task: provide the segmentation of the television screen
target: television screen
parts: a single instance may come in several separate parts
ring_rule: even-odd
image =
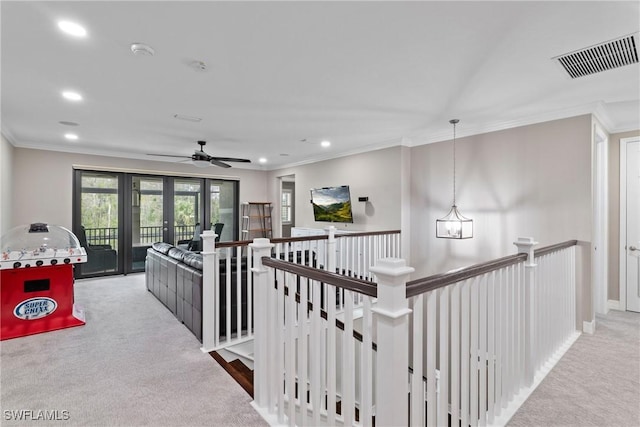
[[[338,222],[343,222],[352,223],[353,219],[351,205],[349,186],[340,186],[336,187],[328,187],[313,189],[311,191],[311,200],[313,207],[314,217],[315,221]]]

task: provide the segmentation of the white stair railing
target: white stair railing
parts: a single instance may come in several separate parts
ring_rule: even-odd
[[[384,259],[371,269],[378,283],[297,266],[272,258],[268,241],[253,244],[256,297],[266,302],[256,309],[255,352],[255,407],[271,425],[370,425],[375,417],[375,425],[504,425],[562,354],[579,337],[575,327],[575,240],[533,252],[534,239],[518,239],[518,254],[463,269],[452,273],[406,282],[407,275],[412,271],[401,259]],[[364,301],[360,343],[354,340],[352,293]],[[336,298],[339,288],[345,289],[344,322],[341,331],[336,328]],[[411,403],[407,409],[407,394]]]
[[[202,350],[206,352],[217,350],[248,341],[253,339],[254,313],[253,303],[258,300],[253,294],[252,249],[249,241],[227,242],[215,242],[216,235],[208,229],[201,235],[203,242],[203,267],[202,324],[203,343]],[[272,239],[272,255],[279,259],[336,272],[338,268],[352,277],[371,278],[370,267],[377,259],[392,256],[400,256],[400,234],[399,230],[376,232],[337,234],[334,226],[327,228],[327,234],[294,238]],[[343,315],[345,295],[338,289],[336,313]],[[351,296],[355,308],[360,308],[364,302],[356,293]],[[326,294],[327,289],[323,289],[321,293]]]
[[[575,326],[575,240],[533,252],[534,239],[526,238],[517,240],[518,254],[451,273],[407,282],[407,296],[411,297],[413,350],[412,358],[413,370],[411,385],[411,425],[494,425],[504,425],[511,417],[559,358],[579,336]],[[418,380],[425,377],[426,383]]]

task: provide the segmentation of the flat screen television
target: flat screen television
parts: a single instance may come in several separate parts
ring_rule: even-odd
[[[334,222],[352,223],[353,219],[349,186],[345,186],[327,187],[311,189],[311,201],[313,208],[314,217],[315,221]]]

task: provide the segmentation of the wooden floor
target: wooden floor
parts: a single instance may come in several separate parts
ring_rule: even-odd
[[[253,379],[253,371],[251,370],[238,359],[228,362],[216,352],[214,351],[209,353],[234,379],[253,399],[254,394]]]

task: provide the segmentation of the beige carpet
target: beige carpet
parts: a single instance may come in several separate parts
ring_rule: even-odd
[[[510,421],[509,427],[532,426],[598,426],[635,427],[640,426],[640,313],[611,311],[605,316],[598,316],[595,335],[583,334],[559,362]]]
[[[128,426],[249,426],[266,424],[250,405],[251,398],[209,355],[201,352],[199,342],[163,305],[145,290],[143,273],[124,277],[78,280],[75,285],[75,300],[86,310],[87,324],[83,326],[4,341],[0,345],[1,425]],[[46,410],[61,420],[50,422],[37,420]],[[14,421],[15,415],[32,420]]]

